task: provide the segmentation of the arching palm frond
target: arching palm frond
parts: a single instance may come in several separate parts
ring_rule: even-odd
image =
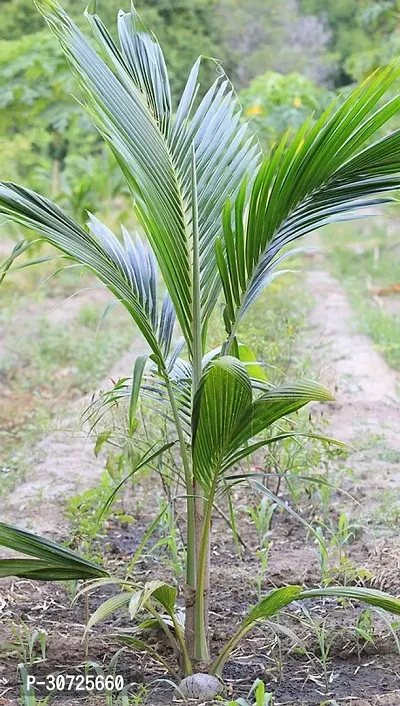
[[[195,110],[194,105],[198,87],[199,59],[192,70],[173,120],[168,78],[161,49],[153,36],[146,32],[133,7],[130,13],[120,13],[118,19],[119,49],[97,15],[91,11],[87,12],[89,23],[107,59],[107,64],[54,0],[34,0],[57,37],[78,79],[92,117],[119,162],[134,196],[136,211],[154,251],[176,311],[184,335],[190,350],[192,341],[192,281],[191,258],[192,216],[191,193],[191,149],[194,144],[197,177],[202,305],[202,321],[207,319],[218,297],[220,286],[214,248],[215,237],[221,232],[221,208],[228,197],[234,198],[246,173],[258,161],[258,147],[245,138],[246,126],[237,131],[240,114],[228,82],[220,76]]]
[[[334,598],[359,601],[369,605],[383,609],[395,615],[400,615],[400,601],[384,592],[369,588],[354,586],[332,586],[304,591],[300,585],[289,585],[272,590],[255,605],[250,610],[237,630],[229,641],[220,652],[211,669],[211,673],[221,676],[225,663],[234,649],[247,632],[262,621],[274,615],[278,615],[282,609],[292,603],[313,598]]]
[[[175,319],[175,312],[168,291],[164,296],[160,312],[158,290],[158,266],[151,248],[148,243],[143,242],[138,235],[133,239],[126,228],[122,225],[122,231],[124,247],[111,230],[94,216],[89,214],[89,230],[96,237],[115,264],[124,274],[148,321],[166,360],[170,350]]]
[[[213,361],[205,372],[200,386],[197,392],[193,413],[193,457],[195,477],[208,495],[215,491],[216,481],[225,449],[231,434],[245,410],[251,404],[252,394],[250,379],[245,367],[235,358],[230,356],[226,356]]]
[[[220,468],[221,473],[229,470],[232,466],[258,449],[269,444],[292,437],[301,436],[337,443],[335,440],[317,434],[298,432],[295,427],[289,431],[284,431],[267,439],[255,440],[257,436],[280,420],[311,402],[328,402],[334,399],[328,389],[319,383],[306,380],[301,380],[272,388],[254,400],[244,411],[227,442]]]
[[[0,187],[0,214],[38,233],[49,243],[72,259],[90,268],[117,298],[125,305],[156,357],[161,361],[166,357],[171,341],[174,317],[170,302],[164,303],[159,317],[157,297],[157,274],[154,258],[149,248],[143,245],[138,238],[135,244],[125,229],[124,233],[125,249],[111,231],[97,219],[91,216],[88,232],[82,228],[55,204],[29,190],[11,183],[2,183]]]
[[[246,209],[246,184],[242,188],[233,207],[229,201],[225,207],[223,240],[217,240],[216,247],[218,264],[226,301],[225,319],[227,331],[231,333],[256,296],[272,279],[280,274],[274,270],[291,252],[280,255],[281,250],[300,237],[327,224],[348,220],[364,215],[369,207],[393,201],[387,193],[400,188],[400,131],[394,132],[370,145],[369,141],[400,108],[400,97],[396,96],[382,107],[369,114],[400,73],[400,66],[396,64],[371,76],[345,100],[335,112],[333,103],[311,129],[309,119],[293,138],[287,149],[287,134],[272,154],[265,159],[258,172],[252,190],[249,203]]]

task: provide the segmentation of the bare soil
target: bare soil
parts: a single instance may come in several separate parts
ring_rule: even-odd
[[[305,345],[314,363],[315,374],[336,391],[336,402],[312,407],[312,415],[326,417],[330,434],[355,446],[345,462],[351,470],[345,486],[361,505],[353,511],[363,525],[356,542],[349,546],[349,555],[355,566],[368,570],[372,577],[364,582],[400,594],[398,530],[378,520],[383,493],[397,490],[400,465],[400,405],[397,376],[376,352],[368,338],[357,334],[346,296],[338,283],[324,270],[310,270],[305,279],[314,304]],[[268,625],[255,629],[232,656],[224,674],[228,694],[245,696],[255,678],[262,678],[280,706],[318,706],[332,699],[346,706],[398,706],[400,702],[400,656],[385,623],[376,618],[374,642],[358,655],[354,626],[363,608],[330,600],[309,603],[308,608],[317,623],[325,621],[332,644],[325,679],[315,632],[298,621],[301,616],[298,606],[287,609],[281,623],[298,635],[296,648],[286,635],[279,642]],[[33,665],[32,671],[38,677],[51,673],[82,671],[84,660],[82,645],[83,608],[80,602],[71,607],[69,594],[64,586],[40,585],[25,581],[3,581],[0,590],[0,643],[10,639],[9,620],[21,618],[30,626],[48,630],[47,660]],[[91,445],[83,446],[81,437],[68,438],[62,431],[42,441],[42,458],[35,471],[6,509],[6,517],[15,522],[26,516],[30,526],[60,537],[66,530],[62,512],[62,498],[96,481],[103,466],[93,458]],[[211,618],[213,653],[217,652],[255,599],[258,564],[255,558],[257,535],[247,515],[241,514],[238,526],[248,548],[240,562],[223,519],[216,517],[213,525]],[[286,514],[276,514],[273,526],[273,544],[263,590],[289,583],[317,584],[321,580],[317,548],[300,524]],[[143,503],[135,503],[130,510],[137,521],[132,525],[111,524],[100,544],[107,554],[106,563],[115,572],[133,553],[153,516],[157,493],[149,481],[139,490]],[[153,681],[164,676],[143,656],[126,653],[120,659],[118,670],[128,683],[149,685],[147,704],[154,706],[175,703],[172,689]],[[0,651],[0,706],[16,706],[18,693],[17,656]],[[107,666],[118,646],[106,636],[111,624],[105,624],[94,630],[90,640],[90,659]],[[170,577],[171,571],[148,555],[138,566],[137,578]],[[54,701],[65,706],[104,704],[104,697],[61,693]],[[111,594],[105,588],[92,600],[92,609]],[[348,501],[338,494],[333,512],[339,513]],[[126,619],[118,617],[112,628],[127,626]],[[38,512],[36,501],[41,489],[46,489]],[[131,368],[130,353],[120,369]],[[241,490],[237,502],[249,502]],[[158,636],[158,649],[167,651]],[[307,515],[308,507],[299,508]]]

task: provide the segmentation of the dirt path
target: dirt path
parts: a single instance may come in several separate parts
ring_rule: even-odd
[[[80,429],[79,419],[82,411],[88,404],[89,398],[85,397],[72,403],[63,420],[55,420],[57,428],[42,439],[32,451],[31,469],[24,480],[18,485],[6,499],[1,514],[2,520],[57,539],[66,532],[66,524],[62,510],[66,499],[93,486],[100,477],[104,469],[104,459],[100,457],[96,459],[93,453],[93,439],[86,440],[86,436]],[[95,288],[79,293],[70,300],[51,300],[44,303],[37,315],[45,314],[51,322],[61,324],[73,319],[82,307],[88,304],[106,304],[111,295],[103,289]],[[144,352],[145,347],[140,338],[121,358],[101,383],[98,389],[105,389],[111,387],[111,380],[130,373],[134,359],[139,354]]]
[[[353,445],[359,451],[350,454],[345,463],[353,470],[356,488],[355,495],[361,504],[361,516],[368,524],[368,536],[363,543],[368,546],[368,566],[377,576],[377,580],[383,588],[400,593],[400,548],[397,537],[398,530],[390,526],[382,502],[387,497],[388,507],[399,501],[398,493],[400,476],[400,407],[399,376],[387,364],[374,348],[370,338],[357,333],[357,325],[344,292],[339,283],[328,273],[322,270],[312,270],[306,274],[306,283],[315,303],[310,320],[309,336],[313,346],[311,355],[314,360],[316,375],[335,392],[336,401],[325,406],[329,424],[329,430],[332,435]]]
[[[321,270],[314,270],[307,273],[306,283],[315,302],[310,321],[310,335],[314,345],[312,354],[319,378],[331,389],[335,391],[337,402],[327,405],[331,431],[341,439],[357,446],[364,446],[369,437],[380,436],[385,442],[386,448],[400,454],[400,414],[399,377],[388,365],[375,349],[369,337],[356,333],[356,323],[345,294],[339,283],[328,272]],[[387,469],[399,472],[399,465]]]
[[[350,477],[351,490],[363,506],[362,512],[371,514],[380,503],[384,491],[396,491],[400,472],[400,399],[397,376],[374,349],[370,340],[356,332],[356,323],[342,288],[328,273],[320,269],[306,273],[306,284],[315,303],[310,317],[307,344],[317,377],[336,391],[337,401],[323,407],[332,435],[349,442],[361,450],[350,454],[346,462],[356,475]],[[91,486],[102,473],[103,462],[94,458],[91,442],[84,444],[83,438],[60,431],[47,436],[34,451],[38,461],[28,480],[16,489],[7,509],[9,520],[19,524],[26,517],[28,526],[56,537],[66,528],[61,511],[66,497]],[[332,655],[332,674],[335,678],[330,696],[343,706],[399,706],[400,700],[397,676],[399,660],[391,641],[386,653],[366,654],[360,666],[355,658]],[[224,634],[238,608],[248,604],[259,567],[252,555],[242,565],[236,560],[225,525],[220,532],[216,521],[213,546],[218,562],[214,557],[213,580],[216,594],[221,596],[221,602],[214,599],[213,619],[218,635]],[[266,587],[304,581],[311,586],[320,579],[316,548],[313,543],[306,544],[303,533],[296,535],[288,521],[272,547]],[[400,594],[400,554],[396,534],[389,529],[379,535],[372,520],[365,533],[354,545],[354,558],[377,575],[377,585]],[[302,670],[298,659],[289,657],[283,682],[278,687],[277,703],[293,706],[308,706],[323,703],[324,698],[305,677],[307,666]],[[68,613],[69,623],[60,634],[59,612],[52,618],[51,610],[41,621],[54,634],[48,650],[56,665],[72,663],[81,641],[81,629],[73,612]],[[243,647],[243,662],[237,654],[230,675],[235,684],[262,674],[257,644],[262,655],[271,636],[260,633]],[[112,374],[114,378],[130,371],[133,357],[142,350],[139,344],[122,357]],[[15,616],[17,605],[30,603],[33,587],[22,583],[19,591],[26,590],[27,596],[10,603],[10,615]],[[74,405],[64,426],[67,430],[75,425],[82,403]],[[59,634],[63,635],[64,654],[61,662],[58,651]],[[250,646],[255,654],[246,672]],[[97,638],[93,642],[94,648],[104,649]],[[126,556],[124,547],[117,556]],[[63,606],[62,621],[66,620]]]
[[[398,388],[399,380],[396,372],[392,370],[374,348],[368,337],[356,333],[354,319],[345,294],[339,283],[328,272],[321,270],[313,270],[307,274],[306,283],[315,302],[310,321],[313,338],[318,338],[318,344],[313,350],[319,363],[323,381],[336,391],[338,401],[330,413],[331,426],[339,431],[344,439],[350,441],[361,431],[365,432],[367,426],[374,432],[386,425],[393,426],[393,431],[399,431],[400,424]],[[326,360],[331,362],[326,368]]]

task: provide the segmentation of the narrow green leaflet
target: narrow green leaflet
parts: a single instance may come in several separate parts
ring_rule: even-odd
[[[128,425],[130,437],[134,434],[137,422],[136,418],[136,414],[142,381],[146,363],[148,359],[148,355],[142,355],[135,360],[132,378],[132,386],[129,404],[129,413],[128,417],[129,421]]]
[[[298,598],[302,590],[301,586],[296,585],[292,586],[287,586],[276,589],[270,593],[255,606],[253,607],[232,637],[224,647],[213,664],[210,672],[221,677],[224,666],[232,651],[249,630],[260,620],[266,619],[271,616],[277,614],[284,607]]]
[[[243,626],[247,627],[262,619],[265,619],[279,612],[284,607],[293,601],[298,599],[302,591],[302,587],[297,585],[293,585],[291,586],[281,587],[271,592],[255,606],[251,610],[243,622]]]
[[[267,381],[268,379],[261,364],[257,360],[255,353],[246,345],[239,342],[238,345],[238,356],[241,361],[246,364],[246,368],[248,373],[250,377],[261,381]]]
[[[175,609],[175,605],[177,597],[177,589],[169,584],[163,583],[153,592],[154,599],[163,606],[169,615],[174,615]]]
[[[33,580],[44,581],[52,581],[85,580],[93,578],[94,572],[89,568],[81,567],[77,567],[73,565],[68,566],[67,563],[58,565],[50,563],[44,560],[13,559],[7,560],[0,560],[0,578],[12,576]]]
[[[292,431],[286,432],[263,439],[253,444],[249,444],[232,453],[230,456],[224,457],[223,463],[220,471],[225,472],[245,458],[262,448],[289,439],[295,440],[300,438],[307,438],[316,440],[343,448],[348,448],[347,444],[331,437],[313,433],[303,432],[293,429]]]
[[[131,598],[129,605],[129,611],[131,619],[133,619],[139,611],[146,607],[146,603],[150,598],[154,598],[159,603],[166,609],[169,615],[174,615],[174,610],[177,593],[176,589],[173,587],[160,580],[154,580],[144,584],[143,588],[136,592]]]
[[[99,607],[92,615],[87,625],[86,630],[90,629],[96,624],[104,620],[119,611],[127,608],[132,597],[132,592],[122,592],[110,598],[102,604]]]
[[[112,505],[119,491],[124,484],[143,467],[150,463],[156,458],[173,446],[175,442],[169,442],[154,450],[154,447],[150,447],[134,465],[133,470],[122,479],[116,486],[110,494],[105,503],[100,514],[100,518],[104,516],[107,511]]]
[[[8,559],[0,560],[0,576],[20,576],[26,578],[33,578],[46,581],[55,581],[81,578],[85,580],[109,576],[108,571],[87,560],[70,550],[44,538],[4,523],[0,522],[0,546],[4,546],[17,552],[34,558],[38,561],[22,559]]]
[[[298,599],[318,598],[331,597],[364,602],[368,604],[382,609],[388,612],[396,615],[400,615],[400,600],[391,596],[384,592],[368,588],[348,586],[328,586],[330,587],[302,591]]]
[[[245,409],[232,430],[227,448],[227,455],[231,455],[255,436],[283,417],[298,410],[312,401],[323,402],[331,401],[334,399],[328,389],[319,383],[308,381],[300,381],[292,383],[287,383],[281,386],[273,388],[255,400]]]

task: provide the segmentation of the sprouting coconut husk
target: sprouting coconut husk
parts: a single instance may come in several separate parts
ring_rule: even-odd
[[[216,677],[203,673],[198,673],[187,677],[180,682],[179,689],[183,696],[190,699],[198,699],[202,701],[213,700],[222,690],[222,684]]]

